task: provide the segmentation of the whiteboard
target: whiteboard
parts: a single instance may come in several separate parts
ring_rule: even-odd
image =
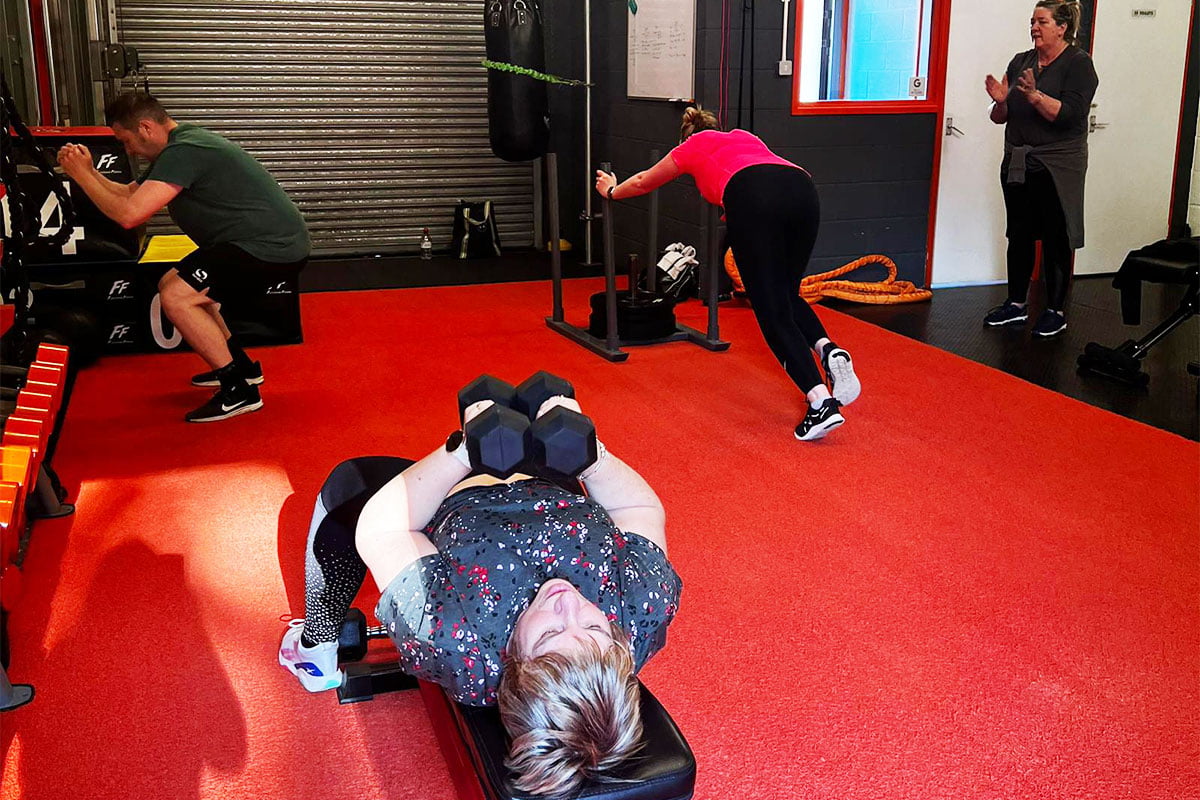
[[[628,28],[627,95],[631,98],[691,100],[694,96],[695,0],[637,0],[637,14],[628,13]]]

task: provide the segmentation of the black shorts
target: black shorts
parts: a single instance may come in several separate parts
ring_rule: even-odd
[[[208,289],[208,297],[225,307],[232,309],[258,306],[265,294],[283,293],[285,283],[296,278],[308,259],[289,263],[279,263],[260,260],[236,245],[222,244],[207,248],[200,248],[187,256],[177,266],[177,271],[186,284],[201,292]]]

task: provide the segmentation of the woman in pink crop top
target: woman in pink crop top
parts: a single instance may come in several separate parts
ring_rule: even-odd
[[[832,342],[816,314],[799,295],[799,285],[805,273],[819,227],[819,201],[813,181],[805,170],[771,152],[759,138],[744,130],[721,131],[712,113],[691,107],[684,113],[680,144],[655,165],[617,184],[614,174],[597,171],[596,190],[614,201],[649,193],[682,174],[692,175],[702,196],[709,202],[724,207],[728,241],[766,343],[809,402],[804,417],[794,430],[796,438],[807,441],[821,438],[845,421],[840,408],[856,399],[862,390],[849,353]],[[829,382],[826,386],[815,360],[820,359]]]

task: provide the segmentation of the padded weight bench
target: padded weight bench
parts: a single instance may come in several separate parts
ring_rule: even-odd
[[[341,666],[347,678],[337,692],[340,704],[361,702],[383,692],[418,688],[461,800],[525,800],[536,796],[519,793],[511,787],[504,763],[509,741],[496,707],[476,707],[459,704],[440,685],[418,680],[402,672],[397,660],[346,663]],[[585,800],[689,800],[693,796],[696,767],[693,753],[674,721],[645,685],[640,683],[645,745],[640,753],[613,774],[623,782],[609,783],[587,782],[575,797]],[[352,648],[340,648],[341,658],[361,658],[366,654],[360,641]],[[366,628],[368,639],[387,636],[381,625]],[[362,613],[356,609],[351,609],[349,620]]]
[[[1188,239],[1164,240],[1129,253],[1113,280],[1113,286],[1120,291],[1123,322],[1127,325],[1138,325],[1141,319],[1142,282],[1182,285],[1186,287],[1183,299],[1178,309],[1139,341],[1127,340],[1116,348],[1110,348],[1090,341],[1076,362],[1081,372],[1097,375],[1135,386],[1146,387],[1150,376],[1140,369],[1140,363],[1151,347],[1191,317],[1197,314],[1200,307],[1200,236]],[[1187,366],[1189,373],[1197,375],[1198,367],[1194,363]]]

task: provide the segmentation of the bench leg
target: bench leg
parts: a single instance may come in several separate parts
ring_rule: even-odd
[[[23,684],[14,685],[9,681],[6,671],[0,665],[0,711],[6,711],[18,708],[30,702],[34,696],[34,689],[31,685]]]
[[[51,476],[44,462],[39,468],[39,472],[34,487],[34,496],[37,500],[38,512],[30,515],[36,518],[45,519],[67,516],[74,513],[75,508],[73,504],[60,502],[55,486],[56,482]]]
[[[450,700],[441,686],[422,681],[419,686],[429,719],[456,787],[458,800],[492,800],[485,792],[477,774],[477,768],[470,758]]]

